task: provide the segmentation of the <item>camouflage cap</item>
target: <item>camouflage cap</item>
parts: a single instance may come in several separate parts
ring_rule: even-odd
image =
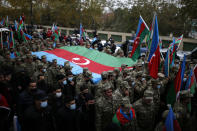
[[[162,73],[158,73],[158,77],[163,78],[165,78],[165,75]]]
[[[153,85],[158,83],[158,80],[154,79],[151,79],[151,82]]]
[[[137,77],[142,76],[143,72],[142,71],[138,71],[140,72],[137,72],[136,76],[139,76]]]
[[[120,69],[118,68],[114,68],[113,72],[118,73],[120,73]]]
[[[104,78],[108,78],[108,73],[105,71],[101,73],[101,77]]]
[[[111,71],[108,71],[108,75],[111,76],[113,75],[113,71],[109,70]]]
[[[92,72],[90,72],[89,70],[85,73],[85,77],[93,78],[92,77]]]
[[[44,55],[40,57],[43,59],[45,59],[47,57]]]
[[[153,97],[153,91],[152,90],[148,88],[148,89],[144,91],[144,97]]]
[[[57,59],[53,59],[52,62],[57,62]]]
[[[169,110],[165,110],[162,114],[162,117],[164,120],[167,116],[169,112]]]
[[[88,68],[86,67],[84,68],[83,69],[83,73],[85,74],[88,70]]]
[[[121,68],[125,68],[129,65],[124,64],[123,65],[122,63]]]
[[[111,89],[111,88],[110,84],[106,83],[107,84],[103,84],[103,91],[107,91],[107,90]]]
[[[38,65],[37,67],[39,70],[43,68],[43,65],[39,64],[41,65]]]
[[[129,89],[129,85],[127,81],[122,81],[121,85],[122,85],[123,88]]]

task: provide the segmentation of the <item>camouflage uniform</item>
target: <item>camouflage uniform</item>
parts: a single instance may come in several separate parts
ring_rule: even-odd
[[[133,104],[133,106],[136,112],[137,124],[137,131],[152,131],[154,127],[155,119],[155,113],[153,99],[153,92],[151,90],[147,89],[144,93],[144,94],[143,98],[140,99]],[[146,103],[147,100],[150,100],[150,103]]]
[[[190,100],[191,96],[192,98],[193,96],[190,92],[190,90],[184,90],[182,91],[181,91],[179,95],[180,95],[180,101],[175,102],[174,107],[174,113],[180,125],[182,130],[184,131],[185,130],[190,130],[192,129],[191,120],[190,113],[188,109],[188,103],[192,102]],[[187,103],[184,103],[185,100],[187,100]]]
[[[35,72],[35,66],[32,61],[32,56],[31,55],[27,55],[27,62],[25,64],[25,69],[28,73],[30,77],[32,77],[34,72]]]
[[[127,81],[123,81],[121,84],[121,88],[115,90],[113,94],[113,97],[116,104],[115,103],[115,107],[116,111],[121,105],[123,101],[124,104],[130,104],[130,99],[128,95],[127,97],[124,93],[125,90],[128,90],[129,92],[129,88],[130,88]]]
[[[122,80],[122,79],[119,68],[115,68],[113,72],[114,72],[114,83],[113,81],[114,85],[114,88],[115,90],[120,88]]]
[[[112,121],[113,114],[115,113],[113,98],[114,97],[110,98],[105,95],[102,95],[101,97],[96,100],[96,123],[95,121],[96,125],[96,131],[103,131],[105,127],[111,123]],[[104,90],[105,91],[109,90],[107,89],[111,89],[111,88],[106,86]]]
[[[94,96],[95,94],[95,86],[92,82],[91,80],[92,76],[92,73],[89,71],[87,71],[82,79],[79,80],[79,82],[77,82],[76,89],[76,94],[79,94],[80,92],[80,88],[82,85],[86,85],[89,91],[89,93],[93,94]],[[86,78],[90,79],[87,81]]]

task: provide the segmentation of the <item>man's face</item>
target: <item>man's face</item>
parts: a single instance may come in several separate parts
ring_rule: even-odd
[[[46,58],[42,58],[42,62],[46,63]]]
[[[29,89],[32,90],[36,89],[37,88],[36,83],[37,82],[33,82],[29,84]]]
[[[112,89],[108,89],[105,93],[107,97],[112,98]]]

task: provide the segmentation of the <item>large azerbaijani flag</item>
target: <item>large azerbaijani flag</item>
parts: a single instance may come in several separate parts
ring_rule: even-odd
[[[81,46],[65,46],[60,48],[57,49],[44,51],[38,52],[33,52],[32,54],[37,56],[37,57],[41,58],[42,55],[46,55],[47,59],[47,61],[51,61],[50,62],[54,59],[57,59],[57,63],[60,65],[64,65],[65,60],[66,61],[70,61],[70,65],[73,67],[72,70],[73,74],[78,74],[82,73],[83,69],[83,68],[87,67],[93,74],[93,80],[95,84],[101,80],[101,75],[100,75],[103,71],[107,71],[112,70],[117,67],[120,68],[122,63],[128,65],[128,67],[132,67],[136,62],[129,58],[119,58],[109,55],[105,53],[100,52],[96,50],[91,50]]]

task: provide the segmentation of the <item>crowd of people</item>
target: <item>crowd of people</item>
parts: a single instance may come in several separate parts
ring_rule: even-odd
[[[162,131],[164,127],[166,118],[170,107],[172,107],[176,118],[180,126],[183,131],[195,131],[197,127],[195,123],[197,119],[197,98],[196,94],[191,94],[190,90],[181,90],[179,99],[172,105],[168,105],[166,101],[167,94],[170,89],[170,85],[174,80],[179,68],[181,61],[177,59],[175,61],[175,66],[171,69],[169,77],[165,77],[162,66],[158,74],[159,78],[155,79],[151,78],[148,71],[148,64],[145,60],[145,55],[141,56],[136,64],[131,68],[127,68],[127,65],[122,64],[121,68],[116,68],[111,71],[106,71],[101,74],[102,80],[96,84],[92,81],[92,74],[87,68],[83,68],[83,73],[76,75],[72,74],[72,66],[66,61],[63,66],[58,65],[56,58],[52,62],[48,62],[46,56],[42,55],[41,59],[32,54],[32,52],[50,50],[64,46],[84,46],[89,49],[98,50],[117,57],[129,57],[128,48],[129,43],[125,42],[120,50],[116,51],[116,45],[113,39],[109,39],[103,46],[98,38],[93,42],[87,40],[82,44],[78,38],[73,39],[69,36],[61,36],[58,43],[55,46],[53,41],[47,36],[47,32],[43,31],[40,33],[34,31],[32,40],[25,42],[15,40],[15,48],[8,48],[4,46],[0,50],[0,106],[5,108],[0,108],[0,126],[2,131],[7,131],[14,130],[13,121],[14,116],[17,116],[21,131],[85,131],[83,130],[97,131]],[[187,61],[182,87],[184,88],[191,67],[192,69],[196,63],[192,61]],[[191,111],[187,110],[189,102],[191,105]]]

